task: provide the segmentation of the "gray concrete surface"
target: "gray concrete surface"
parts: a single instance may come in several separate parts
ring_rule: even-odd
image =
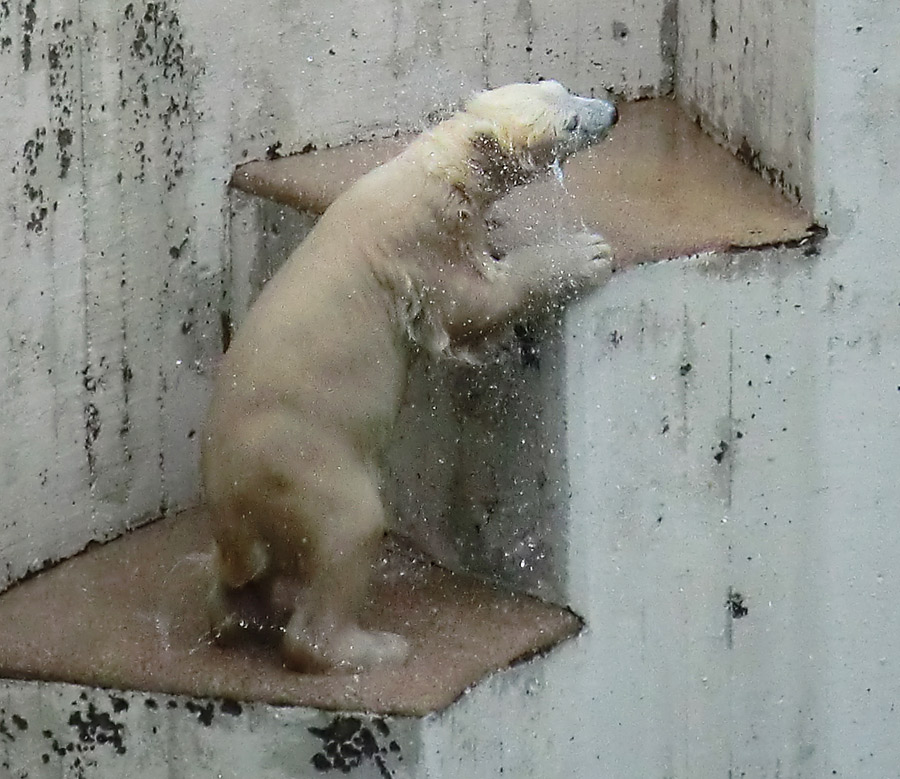
[[[665,263],[637,270],[569,316],[564,333],[568,469],[572,492],[566,549],[567,595],[588,621],[588,633],[506,687],[503,677],[476,690],[430,732],[425,777],[518,775],[540,777],[893,777],[900,762],[897,713],[900,586],[896,573],[900,395],[900,273],[895,222],[900,209],[900,133],[897,129],[900,10],[891,3],[817,0],[796,12],[807,18],[796,51],[768,57],[759,27],[750,24],[744,37],[753,48],[754,77],[727,85],[728,64],[714,50],[715,94],[699,89],[696,99],[740,136],[753,139],[764,165],[777,165],[831,232],[816,255],[799,250]],[[106,192],[106,204],[122,199],[113,185],[121,156],[131,179],[141,176],[137,157],[124,153],[142,138],[126,127],[115,145],[115,166],[75,180],[79,156],[62,179],[54,145],[31,175],[25,149],[64,128],[49,107],[50,74],[21,71],[25,37],[17,27],[15,48],[0,51],[5,83],[15,85],[14,97],[4,92],[4,158],[19,162],[9,208],[21,218],[1,234],[9,256],[28,258],[14,266],[5,295],[7,409],[3,533],[7,578],[149,510],[161,493],[158,471],[145,478],[149,486],[108,514],[89,472],[83,414],[103,391],[111,419],[120,419],[126,384],[117,356],[99,391],[83,385],[85,364],[94,380],[102,351],[86,363],[85,321],[95,334],[121,329],[105,323],[113,307],[96,306],[121,276],[96,264],[112,227],[108,222],[86,252],[82,247],[83,191]],[[224,163],[204,141],[193,148],[191,169],[207,171],[144,228],[142,245],[181,246],[183,203],[205,203],[191,238],[215,248],[222,202],[204,197]],[[152,313],[153,333],[179,333],[181,319],[162,317],[156,297],[167,275],[129,252],[136,279],[132,294]],[[168,367],[186,352],[155,334],[145,346],[140,383],[153,410]],[[247,142],[251,154],[278,138],[297,116],[290,110]],[[252,106],[277,66],[263,63],[240,98]],[[216,117],[226,117],[233,97],[211,90],[202,108]],[[188,496],[189,465],[165,482],[171,497]],[[724,107],[760,99],[757,84],[772,84],[759,113]],[[711,17],[696,17],[697,51],[709,45]],[[131,208],[145,219],[152,197],[135,185]],[[190,419],[204,393],[199,383],[195,394],[179,388]],[[145,441],[159,441],[163,414],[151,412]],[[216,332],[200,328],[199,349],[211,359]],[[45,207],[48,214],[41,234],[21,228]],[[161,776],[205,776],[181,763]],[[141,95],[136,80],[120,94],[114,72],[109,94]],[[782,118],[794,109],[811,121],[806,129]],[[128,459],[112,448],[101,453],[111,467]],[[102,101],[91,100],[92,115],[103,128]],[[59,247],[76,247],[70,262],[58,262]],[[360,128],[334,122],[341,140]],[[169,740],[160,755],[184,754]],[[32,710],[50,712],[39,698],[29,698]],[[208,755],[220,746],[200,745],[193,754]],[[226,119],[209,129],[226,138]],[[40,324],[60,340],[40,340]],[[752,13],[779,15],[782,9],[761,7]],[[753,130],[749,116],[770,116]],[[149,321],[137,308],[133,328]],[[216,250],[196,255],[202,268]],[[41,289],[57,302],[39,303]],[[281,107],[263,104],[262,117]],[[176,139],[193,137],[180,125]],[[194,738],[175,729],[170,738]]]

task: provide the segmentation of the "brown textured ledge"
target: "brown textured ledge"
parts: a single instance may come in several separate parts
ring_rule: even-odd
[[[690,255],[701,251],[751,247],[798,241],[811,235],[812,219],[724,149],[717,145],[670,99],[657,99],[622,105],[620,122],[607,142],[572,159],[566,167],[565,192],[556,181],[537,182],[513,194],[499,209],[506,234],[500,243],[521,238],[523,231],[539,232],[583,224],[604,234],[622,258],[636,262]],[[270,161],[249,162],[237,168],[232,183],[234,188],[300,209],[321,214],[339,193],[367,171],[396,154],[407,142],[401,138],[339,147]]]
[[[322,708],[420,716],[446,707],[477,681],[496,670],[543,651],[578,632],[581,623],[572,613],[527,597],[500,592],[470,577],[453,574],[390,545],[374,590],[370,625],[404,634],[412,642],[413,654],[405,666],[356,675],[308,676],[283,670],[275,650],[263,647],[220,648],[207,641],[203,611],[209,543],[201,512],[188,512],[135,531],[118,540],[89,550],[0,594],[0,677],[72,682],[85,685]]]

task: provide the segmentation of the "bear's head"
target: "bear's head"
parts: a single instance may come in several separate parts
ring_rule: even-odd
[[[476,94],[466,105],[464,111],[456,117],[464,124],[470,149],[468,165],[478,179],[476,188],[490,199],[501,196],[512,187],[528,182],[578,151],[604,138],[618,119],[617,107],[611,100],[586,98],[571,94],[557,81],[543,81],[535,84],[514,84]]]

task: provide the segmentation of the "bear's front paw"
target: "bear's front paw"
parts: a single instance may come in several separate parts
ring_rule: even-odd
[[[579,232],[566,237],[551,258],[551,266],[563,293],[573,293],[600,285],[606,282],[614,271],[613,252],[602,236],[588,232]]]
[[[601,235],[589,232],[579,232],[567,236],[563,241],[563,245],[571,250],[574,259],[579,259],[594,262],[612,259],[612,249]]]
[[[341,627],[332,626],[315,630],[307,624],[306,616],[302,609],[298,609],[286,626],[282,641],[282,657],[286,667],[305,673],[354,673],[361,672],[383,665],[399,665],[406,661],[410,649],[408,641],[398,634],[364,629],[354,624],[348,624]]]

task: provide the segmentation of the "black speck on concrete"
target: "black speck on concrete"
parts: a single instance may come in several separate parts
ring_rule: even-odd
[[[744,596],[739,592],[732,590],[729,593],[726,605],[729,608],[732,618],[737,619],[743,618],[748,614],[749,610],[744,604]]]
[[[237,716],[241,715],[243,710],[241,704],[236,701],[228,700],[222,700],[220,708],[223,713],[233,716]]]
[[[185,708],[192,713],[197,714],[199,722],[205,726],[211,725],[214,714],[214,707],[212,702],[203,704],[193,701],[186,701]]]
[[[724,441],[719,441],[718,449],[714,455],[714,460],[718,463],[722,462],[726,454],[729,449],[728,443]]]

